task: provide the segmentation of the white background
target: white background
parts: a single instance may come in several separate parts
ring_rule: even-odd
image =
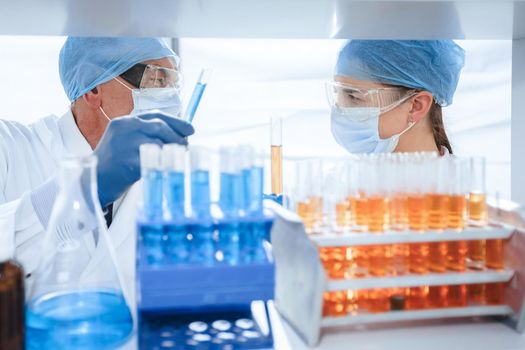
[[[191,142],[215,147],[222,144],[250,143],[261,149],[268,150],[269,140],[268,120],[272,116],[284,117],[283,146],[285,157],[306,156],[337,156],[346,154],[333,140],[329,128],[329,112],[322,83],[330,78],[341,41],[335,40],[192,39],[180,39],[179,46],[185,83],[183,97],[188,100],[201,68],[210,66],[214,71],[194,123],[197,133]],[[510,125],[511,41],[457,41],[467,51],[467,58],[453,105],[444,109],[445,123],[456,155],[485,155],[488,160],[488,192],[494,195],[498,191],[503,198],[510,198]],[[0,118],[28,123],[52,113],[60,115],[67,109],[69,103],[62,89],[58,73],[58,52],[65,39],[61,37],[16,37],[0,36],[0,63],[3,72],[0,84],[1,107]]]

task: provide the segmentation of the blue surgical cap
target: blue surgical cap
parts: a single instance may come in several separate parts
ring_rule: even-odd
[[[162,40],[154,38],[118,38],[86,37],[68,37],[60,52],[59,61],[59,70],[61,82],[70,101],[74,101],[97,86],[110,80],[120,75],[139,62],[167,57],[173,57],[178,64],[178,57]]]
[[[436,102],[443,106],[450,105],[459,80],[460,72],[464,64],[465,51],[451,40],[353,40],[346,43],[339,53],[335,71],[335,75],[344,76],[362,80],[385,84],[425,90],[432,93]]]

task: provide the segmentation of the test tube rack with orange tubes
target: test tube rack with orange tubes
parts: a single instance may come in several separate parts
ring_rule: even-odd
[[[525,265],[525,222],[517,212],[509,213],[491,210],[490,225],[483,227],[465,227],[459,236],[457,230],[446,229],[437,231],[429,229],[423,234],[415,234],[409,230],[399,231],[385,230],[382,235],[371,232],[340,232],[317,234],[307,233],[300,217],[295,213],[275,205],[274,210],[276,219],[272,229],[272,242],[276,268],[276,308],[309,347],[319,343],[323,329],[335,327],[341,331],[352,331],[353,326],[379,323],[400,326],[399,322],[419,320],[418,325],[432,319],[461,318],[468,322],[469,317],[496,316],[518,332],[523,332],[525,328]],[[368,247],[459,242],[459,240],[469,242],[480,240],[496,243],[496,252],[486,252],[497,264],[481,269],[449,270],[437,272],[430,269],[425,273],[414,273],[409,271],[405,274],[351,276],[329,275],[322,262],[324,251],[334,252],[342,248],[347,249]],[[333,263],[344,261],[340,252],[331,258]],[[472,286],[478,299],[472,298]]]

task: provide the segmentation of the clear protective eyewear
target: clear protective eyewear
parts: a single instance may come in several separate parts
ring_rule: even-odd
[[[331,107],[337,109],[344,114],[346,110],[356,108],[378,108],[380,113],[384,113],[398,106],[413,96],[417,94],[417,90],[410,90],[394,87],[371,89],[364,89],[356,88],[348,84],[334,81],[330,81],[325,84],[328,101]]]
[[[130,68],[129,70],[120,75],[120,77],[135,87],[140,89],[157,88],[173,88],[180,91],[182,84],[182,76],[178,69],[178,66],[174,63],[174,68],[167,68],[152,64],[139,63]]]

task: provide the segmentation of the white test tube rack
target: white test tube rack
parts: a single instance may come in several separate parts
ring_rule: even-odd
[[[339,330],[357,325],[397,323],[407,321],[484,316],[499,316],[501,320],[520,333],[525,330],[525,229],[525,221],[516,213],[506,213],[496,218],[497,225],[492,224],[485,228],[468,228],[460,233],[456,231],[433,232],[429,231],[422,234],[411,232],[387,232],[383,234],[359,233],[307,234],[299,216],[275,204],[273,208],[276,218],[272,231],[272,242],[276,268],[276,280],[275,305],[280,314],[293,328],[308,346],[314,346],[319,343],[323,329],[335,327]],[[330,279],[325,273],[319,254],[319,247],[356,246],[403,243],[481,240],[486,239],[505,239],[505,269],[458,272],[418,274],[389,277],[372,277],[349,279]],[[352,290],[382,288],[494,283],[507,282],[505,289],[505,305],[486,305],[432,309],[391,311],[380,313],[355,313],[339,317],[322,317],[323,292],[342,290]]]

